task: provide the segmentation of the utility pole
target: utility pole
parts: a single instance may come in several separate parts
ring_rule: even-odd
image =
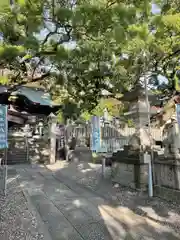
[[[152,145],[153,145],[153,141],[151,133],[151,129],[150,112],[150,106],[148,94],[148,79],[146,75],[147,71],[146,73],[146,54],[145,52],[143,53],[144,59],[144,78],[145,92],[145,96],[147,108],[147,112],[148,128],[149,135],[150,141],[150,150],[151,152],[149,161],[147,161],[148,165],[148,177],[149,193],[149,197],[153,197],[153,168],[154,170],[153,161],[153,157],[154,157]]]

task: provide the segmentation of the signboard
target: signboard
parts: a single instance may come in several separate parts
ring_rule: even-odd
[[[176,104],[176,112],[178,125],[180,126],[180,104]]]
[[[175,87],[176,91],[178,91],[179,93],[180,89],[180,70],[177,70],[175,76]]]
[[[101,130],[100,121],[100,117],[94,116],[93,116],[91,120],[91,130],[92,128],[91,137],[91,150],[97,152],[99,152],[101,148]]]
[[[2,195],[6,195],[6,189],[7,171],[7,156],[8,138],[8,131],[7,114],[7,106],[3,105],[0,105],[0,151],[1,149],[0,154],[0,194]]]
[[[0,105],[0,149],[4,149],[8,147],[8,133],[7,135],[8,130],[7,117],[7,106],[3,105]]]

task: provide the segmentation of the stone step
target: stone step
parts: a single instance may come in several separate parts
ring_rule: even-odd
[[[8,156],[20,156],[28,154],[27,153],[25,150],[24,152],[18,151],[20,152],[16,151],[18,152],[10,152],[12,153],[8,152]]]
[[[25,163],[29,163],[29,161],[27,159],[27,154],[25,153],[19,153],[15,154],[8,154],[7,157],[7,164],[9,165],[20,164]]]
[[[25,164],[31,164],[27,161],[20,161],[16,160],[18,161],[7,161],[7,165],[12,165]]]

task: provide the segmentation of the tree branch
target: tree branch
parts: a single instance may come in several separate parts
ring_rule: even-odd
[[[51,75],[49,70],[48,72],[36,77],[32,78],[33,77],[28,77],[27,79],[28,81],[25,80],[21,82],[23,83],[32,82],[30,83],[36,82],[42,80],[47,77]]]
[[[33,79],[35,72],[38,67],[43,60],[45,58],[43,57],[42,56],[36,65],[32,73],[32,79]]]
[[[180,49],[177,50],[171,54],[162,59],[162,61],[166,61],[166,60],[171,58],[175,56],[176,55],[180,54]]]
[[[114,1],[107,1],[107,5],[106,8],[108,8],[117,3],[117,1],[116,0]]]

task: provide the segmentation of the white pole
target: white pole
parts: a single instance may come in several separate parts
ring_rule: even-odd
[[[146,74],[146,65],[145,66],[144,73],[144,77],[145,91],[146,103],[147,107],[148,119],[148,128],[150,140],[150,147],[151,153],[150,158],[148,162],[148,179],[149,193],[149,197],[152,197],[153,195],[153,184],[152,169],[153,153],[152,145],[151,128],[150,123],[151,125],[150,118],[150,107],[148,95],[147,78],[145,74]],[[146,59],[145,59],[144,63],[146,64]],[[146,57],[145,53],[144,56]]]
[[[153,180],[152,175],[152,169],[151,156],[147,153],[145,153],[144,156],[144,163],[148,164],[148,189],[149,197],[153,197],[153,183],[152,178]]]
[[[150,159],[149,163],[148,166],[149,164],[148,169],[148,175],[149,189],[148,187],[149,193],[149,197],[153,197],[153,188],[152,173],[152,166],[151,159]]]
[[[55,119],[50,120],[52,121],[51,124],[50,140],[50,164],[54,164],[56,161],[56,133],[55,135],[56,127],[56,123]]]
[[[147,107],[148,121],[148,128],[150,136],[151,138],[151,134],[150,119],[150,106],[148,96],[147,80],[147,79],[145,74],[144,75],[145,92],[146,102]]]
[[[28,136],[25,137],[26,143],[26,159],[28,163],[29,161],[29,147],[28,140]]]
[[[5,151],[5,164],[6,165],[2,166],[6,168],[2,170],[5,170],[4,183],[4,195],[6,198],[7,192],[7,181],[8,167],[7,162],[8,152],[8,148],[6,148]]]

